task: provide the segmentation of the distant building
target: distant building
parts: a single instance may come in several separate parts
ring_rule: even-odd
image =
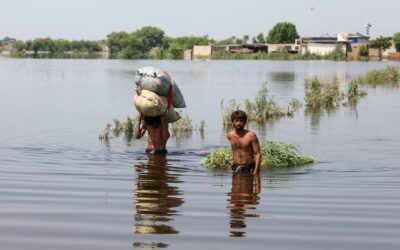
[[[301,53],[303,54],[307,52],[316,54],[321,55],[325,55],[330,53],[333,51],[339,46],[344,53],[349,56],[354,57],[353,48],[356,48],[358,53],[359,46],[363,45],[367,45],[370,37],[359,35],[350,35],[346,33],[341,33],[336,36],[307,37],[301,38],[300,41]]]
[[[266,45],[268,49],[268,53],[273,53],[286,52],[294,54],[299,52],[300,48],[296,43],[294,44],[268,44]]]
[[[209,58],[215,53],[222,52],[226,51],[226,46],[205,45],[195,45],[192,50],[191,53],[191,58],[194,59],[200,59]]]

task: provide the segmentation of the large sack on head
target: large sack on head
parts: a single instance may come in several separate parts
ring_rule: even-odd
[[[168,110],[168,111],[165,115],[166,121],[169,123],[173,123],[179,120],[181,117],[179,113],[175,111],[175,109],[171,106]]]
[[[134,104],[139,113],[143,115],[153,117],[161,115],[165,113],[168,107],[168,100],[165,98],[160,97],[160,96],[153,92],[148,90],[139,90],[141,91],[137,91],[136,95],[134,97]]]
[[[138,69],[136,73],[137,80],[136,85],[142,89],[149,90],[156,93],[161,96],[168,96],[170,91],[170,86],[172,86],[172,106],[176,108],[185,108],[186,106],[184,98],[178,86],[170,77],[167,73],[156,68],[150,66],[146,66]]]
[[[168,100],[166,97],[160,96],[153,92],[148,90],[141,90],[139,89],[134,97],[134,104],[139,113],[143,115],[153,117],[161,115],[165,115],[166,120],[169,124],[175,122],[181,118],[178,112],[177,113],[171,105],[168,109]]]

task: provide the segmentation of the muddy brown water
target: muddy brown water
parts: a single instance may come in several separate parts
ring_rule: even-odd
[[[249,126],[258,133],[260,140],[273,140],[301,144],[301,153],[315,156],[319,162],[302,168],[269,171],[263,170],[259,178],[248,176],[234,176],[228,171],[214,171],[206,169],[200,163],[207,153],[215,148],[228,146],[222,125],[220,104],[234,98],[240,102],[247,98],[254,98],[263,82],[267,82],[269,93],[284,107],[293,96],[304,103],[304,78],[314,76],[330,81],[337,77],[342,84],[370,70],[400,64],[392,62],[257,61],[194,61],[44,60],[1,58],[0,63],[0,242],[1,248],[10,250],[23,249],[42,250],[51,249],[139,249],[144,248],[197,249],[400,249],[400,131],[400,91],[395,88],[367,88],[368,95],[359,101],[357,107],[341,107],[334,111],[317,114],[306,113],[303,108],[291,118],[286,118],[261,126]],[[135,68],[152,65],[169,71],[182,90],[188,107],[184,112],[192,118],[195,125],[203,119],[206,123],[206,133],[194,132],[191,136],[173,137],[168,144],[169,154],[165,157],[147,156],[144,152],[145,140],[127,142],[122,137],[111,139],[108,145],[100,142],[97,137],[109,121],[136,115],[132,103]]]

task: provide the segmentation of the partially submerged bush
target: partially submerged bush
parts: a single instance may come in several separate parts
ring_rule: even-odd
[[[180,112],[181,119],[171,124],[171,130],[173,134],[182,133],[190,133],[190,135],[193,131],[197,130],[202,133],[204,133],[206,125],[204,120],[201,120],[199,124],[193,127],[192,120],[188,115],[184,115],[181,113]]]
[[[378,70],[372,70],[368,72],[366,76],[359,76],[353,79],[354,82],[360,84],[365,85],[378,86],[378,85],[385,86],[383,85],[399,86],[400,82],[400,71],[399,67],[391,66],[387,66],[387,68]]]
[[[192,132],[193,130],[192,119],[187,115],[183,116],[181,113],[181,119],[171,124],[171,130],[173,133],[184,132]]]
[[[339,85],[337,81],[330,83],[325,83],[320,80],[316,77],[306,79],[305,88],[305,99],[307,108],[312,110],[329,109],[334,108],[340,105],[343,98],[343,95],[340,90]]]
[[[364,96],[367,94],[366,92],[359,89],[359,86],[353,79],[348,85],[347,93],[346,94],[348,103],[357,103],[357,102],[359,98]]]
[[[101,140],[108,141],[108,140],[113,137],[109,134],[112,133],[114,137],[118,137],[122,134],[124,134],[127,139],[131,140],[133,137],[134,129],[135,125],[138,121],[137,122],[137,118],[133,119],[128,116],[126,121],[122,121],[118,119],[113,119],[113,124],[109,123],[108,123],[103,131],[99,136],[100,141]]]
[[[298,153],[299,152],[298,148],[295,144],[289,143],[284,143],[268,141],[261,145],[261,153],[262,157],[261,168],[276,168],[295,167],[313,163],[315,162],[315,158],[311,156],[299,156]],[[202,163],[207,167],[211,169],[226,169],[231,167],[232,163],[232,153],[231,149],[227,148],[221,148],[213,151],[204,159]]]
[[[245,111],[247,115],[248,122],[255,122],[259,124],[265,123],[269,120],[278,118],[286,116],[291,116],[297,110],[300,105],[299,101],[295,99],[292,99],[292,103],[285,109],[280,107],[276,101],[272,98],[268,96],[268,92],[267,88],[266,83],[263,83],[254,102],[249,99],[245,100]],[[230,117],[232,112],[238,110],[241,106],[234,100],[230,100],[229,105],[226,107],[223,106],[223,102],[221,102],[221,107],[223,114],[223,122],[224,128],[228,128],[232,127],[232,125]]]

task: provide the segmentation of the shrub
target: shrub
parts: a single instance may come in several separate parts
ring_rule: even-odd
[[[319,110],[324,108],[328,109],[337,107],[341,102],[343,98],[343,94],[340,91],[338,82],[334,81],[333,83],[324,83],[316,77],[312,77],[314,78],[306,79],[305,88],[305,99],[307,108],[313,110]]]
[[[362,45],[359,50],[358,52],[358,56],[363,57],[368,57],[369,55],[369,50],[367,46]]]
[[[289,143],[284,143],[268,141],[261,145],[261,153],[262,157],[261,168],[281,168],[302,166],[306,164],[310,164],[315,162],[315,158],[311,156],[299,156],[298,153],[299,152],[298,148],[295,144]],[[227,169],[231,167],[232,163],[232,153],[231,149],[227,148],[222,148],[212,151],[202,162],[202,164],[211,169]]]
[[[398,86],[400,81],[400,71],[399,67],[389,66],[386,67],[388,68],[377,70],[372,70],[368,72],[366,76],[359,76],[352,80],[356,83],[364,85],[369,85],[373,86],[382,85],[393,85]]]

